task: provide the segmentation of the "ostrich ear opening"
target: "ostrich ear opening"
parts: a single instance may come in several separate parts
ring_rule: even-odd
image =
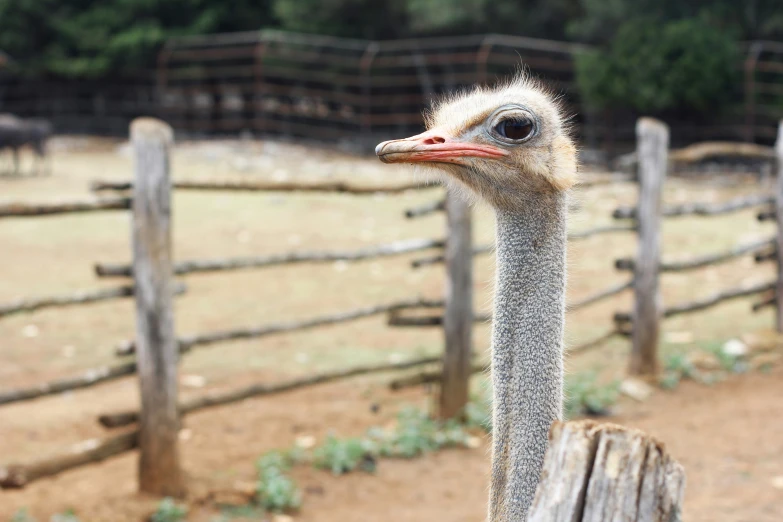
[[[557,190],[564,191],[570,188],[576,184],[578,180],[577,173],[578,169],[576,148],[570,140],[563,136],[559,136],[552,141],[552,155],[553,161],[551,170],[546,175],[547,181]]]

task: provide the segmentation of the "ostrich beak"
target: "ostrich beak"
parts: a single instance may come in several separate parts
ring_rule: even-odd
[[[383,163],[407,163],[428,162],[461,164],[461,158],[501,158],[509,155],[507,151],[490,145],[473,143],[459,140],[438,129],[434,129],[418,135],[403,139],[386,141],[379,144],[375,150],[376,154]]]

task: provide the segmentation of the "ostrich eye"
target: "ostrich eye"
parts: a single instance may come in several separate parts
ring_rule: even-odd
[[[500,122],[494,127],[494,131],[500,136],[509,140],[518,141],[526,139],[533,133],[534,127],[533,122],[526,118],[515,118],[513,119],[506,119]]]

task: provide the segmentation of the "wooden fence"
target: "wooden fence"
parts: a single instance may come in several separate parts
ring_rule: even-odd
[[[451,195],[405,212],[410,219],[442,211],[447,213],[446,237],[405,240],[354,251],[293,252],[266,257],[172,261],[169,228],[170,190],[310,191],[359,196],[383,192],[391,194],[434,187],[409,185],[369,186],[340,183],[285,184],[170,181],[168,156],[172,130],[158,121],[136,121],[132,135],[136,161],[136,176],[133,182],[92,184],[95,191],[128,192],[121,197],[49,204],[11,204],[0,207],[0,218],[19,218],[79,212],[133,210],[133,261],[124,265],[96,264],[96,274],[101,278],[132,277],[135,284],[65,296],[26,299],[0,307],[0,316],[45,308],[133,296],[136,300],[137,326],[135,339],[120,342],[117,354],[135,358],[29,388],[0,392],[0,404],[22,401],[138,374],[142,391],[142,409],[103,413],[99,420],[105,427],[139,426],[109,437],[84,443],[56,457],[0,467],[0,487],[22,487],[31,481],[141,447],[141,489],[156,493],[177,495],[183,487],[177,457],[177,432],[181,416],[210,407],[360,375],[408,369],[441,363],[441,369],[392,382],[394,388],[435,381],[441,382],[440,415],[450,418],[466,405],[469,375],[484,368],[472,358],[472,323],[492,319],[472,310],[472,257],[492,251],[492,245],[472,245],[469,207]],[[251,325],[244,328],[175,336],[171,297],[185,289],[173,276],[207,271],[247,269],[306,262],[356,261],[440,248],[443,253],[412,261],[413,268],[445,262],[447,272],[445,297],[436,299],[417,297],[287,322]],[[635,271],[633,277],[568,304],[568,311],[580,310],[633,288],[636,302],[633,313],[616,313],[611,327],[604,333],[568,350],[573,355],[600,346],[617,335],[632,337],[631,373],[654,373],[660,318],[705,309],[732,298],[781,289],[776,281],[728,290],[701,300],[664,308],[658,299],[659,273],[697,268],[752,253],[763,259],[775,258],[781,243],[781,237],[740,245],[728,252],[676,262],[658,261],[660,219],[684,215],[710,216],[782,201],[783,187],[774,195],[762,194],[717,205],[664,206],[660,199],[668,163],[667,131],[664,125],[646,119],[638,124],[638,174],[620,174],[583,182],[585,188],[613,183],[640,183],[640,203],[636,209],[616,209],[615,218],[631,222],[569,233],[570,242],[599,235],[638,232],[640,247],[637,259],[617,261],[618,269]],[[443,357],[424,357],[402,362],[351,367],[276,383],[259,383],[178,402],[176,389],[178,357],[194,349],[232,340],[257,338],[387,314],[389,327],[435,326],[444,328],[445,346]],[[783,216],[783,212],[766,211],[760,218]],[[760,306],[777,302],[769,297]],[[783,157],[783,145],[776,152]]]

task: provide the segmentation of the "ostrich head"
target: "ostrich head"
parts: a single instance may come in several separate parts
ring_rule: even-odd
[[[467,187],[495,208],[509,210],[532,203],[531,199],[546,193],[564,191],[576,182],[576,154],[558,104],[554,97],[535,81],[521,75],[509,83],[493,89],[479,87],[472,91],[455,95],[438,102],[426,116],[427,132],[408,138],[383,142],[376,147],[376,154],[385,163],[420,163],[446,172],[448,180]]]

